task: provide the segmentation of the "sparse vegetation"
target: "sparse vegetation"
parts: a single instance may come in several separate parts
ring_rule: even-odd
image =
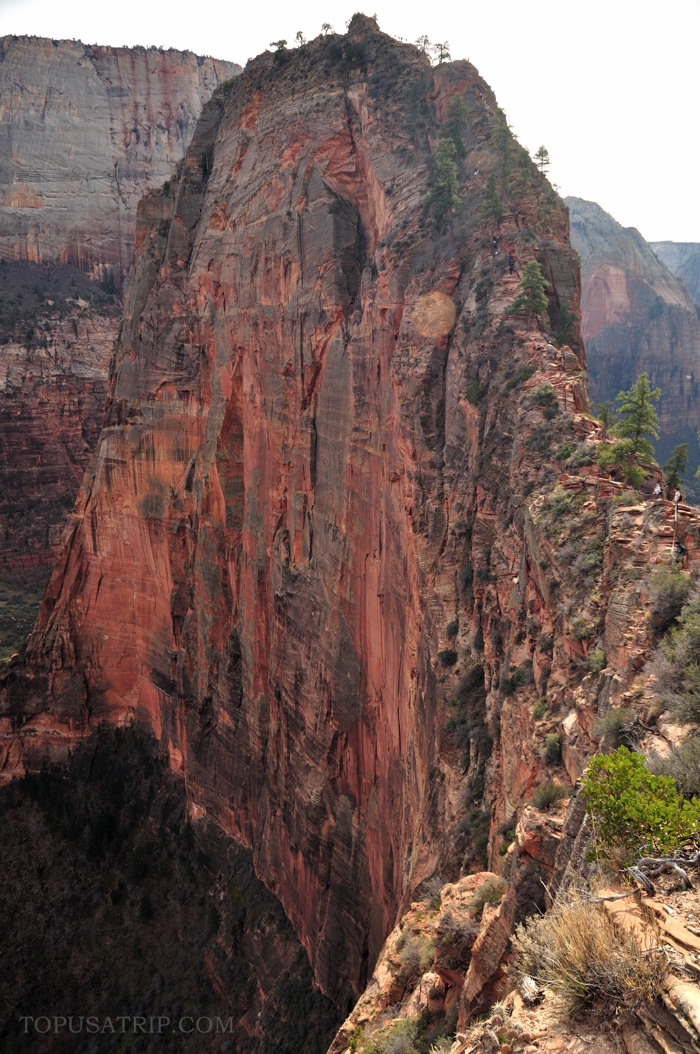
[[[606,659],[605,652],[601,649],[594,649],[589,654],[587,660],[587,666],[589,671],[595,675],[599,675],[606,666]]]
[[[658,638],[668,631],[675,624],[690,596],[692,589],[692,583],[689,577],[679,572],[667,569],[659,569],[652,574],[649,587],[652,602],[649,617],[649,629]]]
[[[458,167],[455,159],[457,155],[457,149],[453,140],[446,136],[438,141],[435,157],[436,163],[436,169],[430,198],[430,202],[433,208],[436,223],[440,226],[451,221],[455,210],[460,205],[460,199],[458,191]]]
[[[544,756],[546,761],[551,764],[556,764],[560,762],[562,753],[562,746],[560,734],[556,732],[548,733],[545,739],[545,745]]]
[[[634,935],[621,928],[617,928],[601,907],[584,901],[571,903],[568,897],[559,900],[547,915],[530,918],[518,927],[512,942],[518,956],[518,971],[533,977],[541,984],[552,988],[563,1000],[565,1008],[572,1013],[594,1005],[601,1012],[616,1016],[621,1009],[632,1009],[652,1004],[662,992],[668,967],[662,950],[655,947],[643,948]]]
[[[524,265],[522,278],[517,287],[520,291],[506,312],[507,316],[522,312],[527,312],[529,321],[533,314],[537,316],[542,315],[547,309],[547,298],[544,291],[549,285],[542,272],[541,266],[538,261],[533,260]]]
[[[455,665],[458,659],[458,654],[453,648],[447,648],[438,652],[438,658],[444,667],[450,667]]]
[[[548,811],[554,804],[571,796],[571,790],[563,785],[552,781],[546,781],[536,788],[531,797],[531,804],[540,811]]]

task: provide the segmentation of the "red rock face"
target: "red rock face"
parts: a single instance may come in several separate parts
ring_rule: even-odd
[[[137,204],[145,190],[170,178],[177,162],[183,158],[203,105],[220,82],[241,72],[238,65],[174,50],[87,46],[78,41],[54,41],[42,38],[9,36],[0,39],[0,90],[3,101],[0,111],[0,254],[4,259],[69,264],[100,277],[104,267],[113,270],[120,279],[127,273],[134,247],[133,231]]]
[[[342,1004],[362,989],[386,935],[418,884],[435,873],[457,877],[479,851],[459,824],[474,807],[494,835],[548,769],[531,706],[538,695],[548,696],[555,729],[573,709],[588,650],[603,631],[606,600],[590,585],[600,581],[603,559],[596,548],[577,609],[594,627],[583,643],[571,630],[571,598],[552,532],[586,523],[585,538],[602,548],[608,505],[616,492],[582,453],[580,473],[548,504],[566,461],[599,433],[586,411],[583,347],[574,326],[567,346],[553,347],[526,315],[507,316],[524,263],[537,257],[549,281],[550,313],[578,308],[579,280],[564,207],[513,142],[497,150],[491,138],[500,121],[491,91],[467,62],[431,68],[415,49],[379,34],[373,21],[356,15],[347,37],[320,38],[280,63],[265,55],[206,107],[176,184],[144,198],[138,220],[139,255],[129,284],[104,427],[23,666],[14,662],[3,678],[1,761],[5,774],[65,750],[98,722],[136,722],[154,730],[174,767],[185,774],[193,817],[208,813],[253,850],[257,872],[279,897],[303,941],[323,990]],[[429,203],[440,124],[455,92],[467,102],[459,207],[449,228],[436,229]],[[495,171],[506,211],[499,223],[484,217],[488,172]],[[633,672],[621,660],[609,698],[626,687]],[[587,728],[584,717],[569,729],[569,756]],[[517,919],[522,897],[514,892],[507,903]],[[493,837],[491,869],[504,866]]]

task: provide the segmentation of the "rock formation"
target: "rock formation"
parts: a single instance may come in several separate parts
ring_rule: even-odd
[[[581,328],[586,347],[592,402],[614,400],[621,389],[628,389],[641,371],[646,371],[653,386],[663,389],[659,409],[661,424],[657,455],[662,464],[677,443],[690,443],[690,481],[700,457],[697,433],[700,416],[700,322],[693,299],[684,285],[665,267],[635,228],[624,228],[596,204],[576,198],[566,198],[571,218],[571,239],[582,260]],[[696,496],[692,481],[687,491]]]
[[[100,433],[106,400],[107,374],[118,327],[119,306],[115,299],[133,254],[136,206],[145,190],[171,177],[189,142],[202,106],[221,81],[241,71],[237,65],[170,50],[87,47],[78,42],[7,36],[0,41],[0,257],[0,341],[4,347],[0,372],[0,577],[10,591],[0,616],[0,657],[6,657],[22,645],[39,604],[36,592],[44,586],[85,468]]]
[[[240,72],[238,65],[181,51],[152,48],[111,48],[32,37],[5,36],[0,39],[0,255],[7,260],[70,264],[99,278],[107,268],[121,280],[130,266],[137,203],[146,190],[170,178],[177,162],[184,156],[202,107],[218,84]]]
[[[700,305],[700,243],[680,243],[668,241],[649,243],[659,260],[677,277],[681,280],[697,304]]]
[[[576,323],[581,288],[564,205],[511,136],[491,91],[468,61],[431,66],[424,54],[379,32],[373,19],[355,16],[345,37],[330,34],[287,54],[262,55],[205,107],[176,181],[142,200],[105,422],[24,661],[12,660],[2,679],[0,763],[4,775],[60,757],[99,723],[137,724],[153,732],[173,768],[184,774],[193,820],[208,816],[252,850],[256,872],[279,898],[305,946],[321,989],[344,1008],[363,990],[387,935],[424,883],[487,868],[510,879],[508,924],[544,903],[542,879],[555,872],[557,838],[533,832],[507,854],[527,796],[548,775],[575,781],[594,747],[595,714],[630,693],[649,653],[645,586],[635,569],[669,557],[671,506],[630,504],[620,485],[601,478],[593,458],[600,431],[589,412],[583,347]],[[457,141],[460,204],[440,222],[436,143],[448,130]],[[509,313],[525,263],[537,260],[547,280],[548,310],[539,322],[525,311]],[[501,967],[496,945],[484,940],[468,997],[475,1005]],[[700,561],[697,524],[682,506],[680,529],[693,567]]]

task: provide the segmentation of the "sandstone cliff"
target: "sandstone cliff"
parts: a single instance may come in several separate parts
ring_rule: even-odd
[[[432,67],[416,49],[379,33],[373,20],[356,15],[346,36],[322,37],[286,56],[262,55],[206,106],[176,181],[144,198],[139,214],[136,262],[128,288],[104,427],[23,664],[14,660],[3,676],[1,762],[4,775],[63,754],[100,722],[137,723],[153,731],[173,768],[184,773],[193,819],[208,815],[252,850],[257,873],[279,898],[302,940],[323,991],[344,1007],[361,991],[395,922],[424,882],[488,866],[511,879],[504,926],[544,903],[542,880],[555,869],[555,840],[530,839],[508,857],[507,848],[526,797],[548,774],[575,781],[594,746],[596,711],[629,694],[649,651],[644,587],[635,568],[669,555],[669,507],[626,505],[620,486],[601,478],[592,459],[600,431],[589,413],[583,345],[571,315],[579,310],[579,277],[564,205],[509,135],[489,87],[466,61]],[[450,223],[436,228],[430,195],[449,102],[457,93],[465,100],[459,205]],[[506,315],[525,263],[537,258],[548,280],[549,310],[540,327],[525,314]],[[496,950],[480,967],[469,998],[476,1003],[500,964]],[[682,508],[681,530],[691,561],[698,562],[696,525]],[[629,524],[639,523],[643,541],[633,546]]]
[[[649,242],[651,247],[658,258],[672,273],[682,281],[698,305],[700,305],[700,243],[680,243],[665,241],[663,242]]]
[[[697,498],[692,476],[700,458],[697,433],[700,416],[700,324],[694,301],[685,286],[663,265],[635,228],[624,228],[596,204],[575,198],[566,198],[571,218],[571,239],[582,260],[581,324],[588,360],[591,396],[594,402],[614,400],[620,390],[627,389],[643,369],[653,385],[662,388],[662,398],[658,406],[661,424],[656,456],[662,464],[675,444],[689,442],[690,454],[687,492]]]
[[[68,263],[97,276],[107,267],[121,279],[129,268],[137,203],[146,189],[170,178],[176,163],[184,156],[202,107],[219,83],[241,72],[236,64],[169,49],[92,47],[77,41],[55,41],[43,38],[5,36],[0,41],[0,258],[47,263]]]

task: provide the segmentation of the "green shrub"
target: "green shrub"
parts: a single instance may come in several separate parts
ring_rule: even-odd
[[[671,629],[661,646],[661,653],[667,659],[669,667],[668,676],[664,679],[671,684],[662,684],[661,694],[668,707],[680,721],[700,725],[700,600],[695,600],[685,606],[682,610],[675,627]]]
[[[578,641],[583,641],[589,639],[595,631],[595,627],[583,617],[579,617],[572,622],[571,627],[572,636]]]
[[[454,640],[457,636],[459,629],[459,624],[458,620],[453,620],[448,623],[446,627],[445,632],[446,637],[450,640]]]
[[[587,665],[590,672],[594,674],[600,674],[607,664],[605,653],[602,649],[594,649],[589,655],[587,661]]]
[[[469,906],[470,910],[477,914],[487,903],[493,905],[500,903],[507,889],[507,884],[504,879],[500,878],[488,880],[475,891],[474,896]]]
[[[615,753],[593,757],[583,780],[583,798],[596,826],[598,846],[602,851],[621,850],[628,862],[633,863],[640,855],[651,854],[657,856],[675,852],[697,839],[700,828],[700,800],[694,798],[690,801],[683,799],[670,776],[655,776],[647,769],[642,755],[621,746]]]
[[[557,486],[543,505],[543,509],[552,513],[554,518],[559,519],[566,516],[574,510],[576,506],[576,499],[574,495],[568,492],[562,486]]]
[[[540,720],[548,713],[548,703],[546,697],[542,697],[537,700],[533,706],[532,714],[535,720]]]
[[[450,667],[455,665],[458,659],[458,654],[453,648],[447,648],[438,652],[438,658],[444,667]]]
[[[468,402],[472,405],[476,405],[479,403],[481,396],[481,388],[478,380],[474,380],[466,387],[465,395]]]
[[[571,793],[570,789],[553,781],[546,781],[536,788],[530,800],[532,805],[537,809],[541,811],[546,811],[559,801],[564,799],[570,797]]]
[[[559,733],[553,732],[547,735],[545,739],[545,747],[544,756],[547,762],[554,764],[558,763],[561,759],[562,749],[561,738]]]
[[[652,599],[649,621],[649,627],[652,633],[659,637],[675,624],[684,606],[688,601],[692,587],[691,580],[684,574],[666,569],[655,571],[651,577],[649,591]]]
[[[634,712],[627,709],[610,709],[600,717],[595,726],[595,734],[606,741],[606,745],[615,750],[622,745],[632,747],[640,739],[643,732]]]
[[[538,367],[534,365],[528,365],[530,366],[523,367],[507,380],[504,386],[505,391],[509,392],[510,391],[524,383],[532,377],[535,372],[537,372]]]

